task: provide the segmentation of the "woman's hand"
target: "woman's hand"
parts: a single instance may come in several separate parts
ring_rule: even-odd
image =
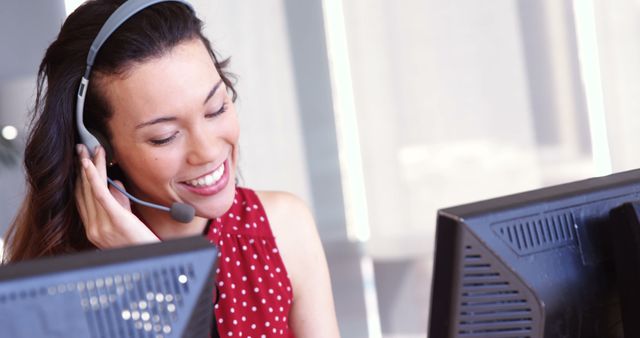
[[[80,173],[76,181],[75,192],[76,203],[88,238],[93,244],[102,249],[159,241],[158,237],[132,213],[129,199],[116,189],[107,185],[106,164],[105,153],[103,147],[97,147],[93,159],[90,159],[88,149],[83,145],[77,145],[77,152],[81,162]],[[115,182],[122,187],[121,182]]]

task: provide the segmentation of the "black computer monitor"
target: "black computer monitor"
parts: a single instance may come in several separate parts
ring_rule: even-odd
[[[150,337],[154,338],[185,337],[209,337],[212,326],[212,316],[213,287],[217,253],[217,249],[202,236],[118,249],[88,252],[11,264],[0,268],[0,336],[16,338],[49,337],[85,337],[89,338],[108,337]]]
[[[617,282],[620,298],[620,303],[624,332],[626,337],[640,337],[640,321],[638,305],[640,304],[640,201],[636,201],[624,204],[612,210],[610,214],[613,224],[613,241],[614,243],[613,248],[615,260]]]
[[[640,200],[640,170],[630,171],[439,210],[437,222],[435,259],[430,308],[429,337],[623,337],[622,326],[613,251],[612,230],[616,226],[610,217],[610,211],[624,203]]]

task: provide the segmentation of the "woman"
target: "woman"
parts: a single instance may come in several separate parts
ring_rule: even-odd
[[[337,337],[338,333],[325,258],[310,212],[298,198],[282,192],[253,191],[235,186],[239,131],[234,102],[236,93],[224,69],[227,62],[219,62],[202,32],[202,23],[186,5],[170,1],[149,6],[130,18],[108,38],[95,59],[84,106],[84,124],[93,132],[104,136],[107,151],[102,147],[93,148],[93,157],[79,139],[74,114],[75,98],[89,48],[99,29],[123,0],[96,0],[85,3],[67,18],[58,37],[48,49],[40,66],[35,110],[25,153],[28,190],[21,211],[9,230],[7,252],[9,262],[98,248],[103,249],[195,235],[204,233],[221,250],[216,280],[219,295],[215,309],[220,336],[264,336]],[[179,202],[193,206],[197,217],[185,224],[176,221],[166,212],[133,204],[119,191],[105,183],[107,176],[118,179],[117,184],[139,198],[163,205]]]

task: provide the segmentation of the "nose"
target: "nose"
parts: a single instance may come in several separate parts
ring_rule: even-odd
[[[216,155],[218,152],[216,138],[215,134],[202,126],[196,126],[190,131],[187,154],[187,162],[192,165],[200,165],[212,162],[216,159]]]

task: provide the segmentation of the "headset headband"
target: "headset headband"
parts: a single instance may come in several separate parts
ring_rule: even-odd
[[[93,154],[95,147],[101,144],[96,137],[89,132],[86,128],[83,121],[83,114],[85,97],[88,86],[91,70],[97,54],[99,50],[112,33],[124,23],[129,18],[144,9],[155,4],[163,2],[178,2],[184,4],[194,13],[194,10],[191,4],[185,0],[128,0],[116,9],[110,16],[103,25],[92,43],[87,57],[86,68],[78,89],[76,107],[76,120],[78,129],[82,143],[86,145],[90,153]]]

